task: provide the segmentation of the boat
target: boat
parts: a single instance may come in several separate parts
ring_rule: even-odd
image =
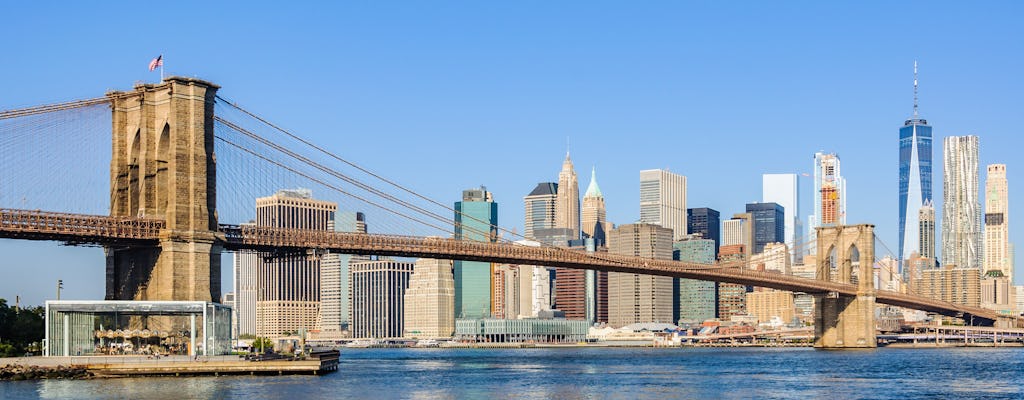
[[[430,348],[439,347],[440,343],[436,340],[430,339],[423,339],[416,342],[415,347],[422,348]]]
[[[373,339],[358,339],[350,342],[345,346],[348,348],[367,348],[372,347],[379,344],[377,340]]]

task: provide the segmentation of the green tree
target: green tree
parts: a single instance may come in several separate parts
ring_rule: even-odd
[[[273,341],[268,338],[262,337],[258,337],[252,341],[252,347],[258,352],[265,352],[273,349],[274,345]]]
[[[19,310],[8,306],[6,299],[0,299],[0,357],[23,356],[29,348],[37,348],[44,337],[44,318],[45,308],[40,306],[25,308]]]

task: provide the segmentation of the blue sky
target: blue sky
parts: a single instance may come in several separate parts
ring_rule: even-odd
[[[920,61],[920,114],[932,124],[937,145],[945,135],[980,135],[982,164],[1007,163],[1011,190],[1011,241],[1024,237],[1016,216],[1022,202],[1016,195],[1022,101],[1024,49],[1021,3],[889,2],[690,3],[538,2],[426,2],[274,5],[210,2],[163,4],[139,2],[112,4],[25,2],[6,4],[0,31],[6,43],[0,57],[0,109],[97,96],[110,89],[128,89],[136,81],[156,81],[159,75],[145,70],[150,59],[163,53],[168,73],[205,78],[222,86],[222,94],[333,151],[441,201],[458,201],[462,189],[485,184],[500,202],[500,224],[522,230],[522,199],[538,182],[556,180],[568,139],[583,191],[595,165],[611,223],[631,223],[638,218],[639,169],[666,168],[689,177],[689,207],[709,206],[729,215],[760,199],[762,173],[810,173],[815,150],[838,152],[848,184],[848,223],[874,223],[885,245],[897,251],[897,130],[912,111],[912,64]],[[94,299],[103,297],[103,258],[99,249],[68,249],[53,244],[0,241],[0,268],[10,279],[0,280],[0,297],[36,304],[52,296],[55,279],[65,279],[64,298]],[[935,146],[935,198],[941,197],[941,145]],[[803,215],[811,214],[811,180],[802,179]]]

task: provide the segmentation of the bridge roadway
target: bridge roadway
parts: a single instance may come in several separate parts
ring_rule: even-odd
[[[282,254],[306,254],[311,251],[325,251],[348,254],[464,260],[633,273],[733,283],[814,294],[855,296],[858,290],[856,285],[810,279],[737,267],[701,264],[599,253],[588,253],[563,248],[526,246],[509,243],[493,243],[457,240],[448,238],[403,236],[286,229],[244,225],[220,225],[219,237],[226,251],[253,251]],[[154,219],[101,216],[26,210],[0,209],[0,238],[61,241],[73,245],[122,245],[129,246],[154,245],[162,239],[187,233],[166,230],[163,221]],[[880,290],[875,292],[876,302],[968,319],[973,315],[975,323],[991,325],[999,315],[991,310],[954,304],[920,296]]]

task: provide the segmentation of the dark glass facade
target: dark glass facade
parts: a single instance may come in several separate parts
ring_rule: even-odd
[[[706,208],[691,208],[687,210],[687,232],[690,234],[701,234],[702,238],[714,240],[714,255],[716,259],[719,253],[720,241],[720,213],[714,209]]]
[[[776,203],[751,203],[746,205],[746,212],[752,214],[754,222],[754,233],[753,254],[757,254],[762,252],[766,244],[771,243],[785,243],[784,207]]]
[[[915,247],[919,240],[918,223],[918,211],[922,204],[932,199],[932,127],[928,125],[926,120],[914,118],[906,121],[899,131],[899,258],[908,259],[911,252],[919,250]]]

